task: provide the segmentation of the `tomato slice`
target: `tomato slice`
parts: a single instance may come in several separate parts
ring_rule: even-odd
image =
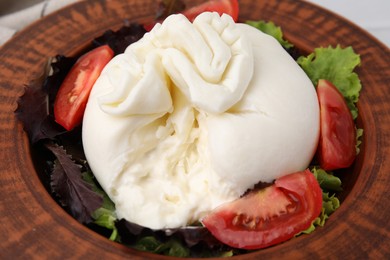
[[[200,14],[204,12],[216,12],[220,15],[224,14],[224,13],[229,15],[233,18],[235,22],[237,22],[239,13],[239,5],[238,0],[210,0],[201,4],[187,9],[181,13],[186,16],[188,20],[192,21]],[[156,23],[152,23],[150,24],[145,24],[144,27],[147,31],[151,30]],[[162,22],[161,20],[156,22]]]
[[[108,45],[104,45],[88,52],[79,58],[71,69],[60,87],[55,100],[54,107],[54,113],[55,121],[69,131],[81,123],[90,92],[96,80],[107,63],[113,58],[114,54],[113,50]]]
[[[192,21],[200,14],[204,12],[216,12],[220,15],[225,14],[223,13],[230,15],[237,23],[239,12],[239,7],[238,0],[210,0],[197,6],[195,6],[184,11],[183,14],[191,21]]]
[[[322,207],[322,191],[318,183],[313,174],[308,170],[295,173],[277,179],[273,185],[259,191],[253,191],[242,197],[230,203],[224,204],[217,208],[208,215],[202,219],[203,225],[220,241],[232,247],[246,249],[257,249],[266,247],[280,243],[291,238],[296,234],[310,227],[313,220],[320,214]]]
[[[320,165],[325,170],[332,170],[349,167],[355,159],[356,155],[356,133],[355,126],[352,115],[343,96],[335,86],[330,82],[326,80],[319,80],[317,87],[317,91],[320,107],[320,137],[317,155]]]

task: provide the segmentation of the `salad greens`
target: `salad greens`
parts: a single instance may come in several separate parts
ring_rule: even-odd
[[[52,139],[61,134],[65,133],[64,129],[55,123],[53,115],[52,116],[53,109],[51,105],[54,101],[55,94],[58,90],[61,83],[75,61],[73,58],[69,58],[60,55],[49,59],[41,75],[30,83],[25,89],[25,93],[18,99],[18,107],[15,112],[19,120],[23,123],[24,129],[27,133],[32,144],[38,143],[41,140]]]
[[[92,213],[101,205],[103,201],[102,197],[91,189],[91,185],[84,181],[80,177],[80,172],[81,166],[75,163],[62,147],[49,142],[45,145],[57,158],[54,163],[53,171],[51,175],[51,186],[54,193],[58,195],[59,200],[62,205],[68,208],[72,215],[81,223],[87,223],[91,221]]]
[[[358,114],[358,110],[355,104],[358,100],[360,91],[362,87],[358,76],[354,71],[355,68],[360,65],[360,56],[353,51],[352,47],[342,48],[339,45],[334,48],[330,46],[326,48],[316,48],[313,53],[306,57],[300,57],[297,62],[303,69],[312,81],[312,83],[316,86],[319,79],[326,79],[334,84],[344,96],[351,111],[353,118],[356,119]]]
[[[88,170],[82,173],[82,179],[91,185],[93,191],[101,196],[103,200],[100,207],[95,210],[91,215],[93,219],[93,223],[97,225],[113,231],[110,236],[109,239],[113,241],[119,241],[118,231],[115,225],[117,218],[115,210],[115,205],[104,191],[100,186],[92,172],[88,168]]]
[[[332,174],[334,173],[329,173],[322,169],[318,167],[313,167],[312,170],[313,173],[319,183],[321,188],[325,191],[332,191],[336,192],[338,191],[342,191],[341,184],[341,180],[337,177]]]
[[[356,131],[356,154],[359,154],[360,152],[360,148],[359,148],[362,142],[361,139],[363,135],[363,131],[364,133],[363,129],[359,128],[357,128]]]
[[[164,243],[158,240],[153,236],[147,236],[142,238],[135,244],[134,248],[141,251],[144,251],[171,256],[182,257],[186,257],[190,256],[190,254],[189,249],[182,245],[179,241],[175,240],[169,240],[168,242]]]
[[[300,233],[308,234],[314,231],[317,226],[324,227],[325,222],[329,217],[340,205],[339,199],[336,196],[336,192],[342,191],[341,180],[337,177],[332,174],[334,173],[329,173],[324,170],[314,166],[311,170],[314,175],[319,183],[322,190],[323,191],[322,196],[323,199],[322,206],[323,207],[320,215],[315,219],[310,227],[306,230]]]
[[[195,256],[199,257],[216,256],[230,256],[247,251],[234,249],[221,244],[212,237],[208,230],[200,226],[196,227],[154,231],[117,218],[114,204],[100,186],[90,170],[84,156],[81,141],[81,132],[79,127],[68,134],[54,122],[52,107],[56,93],[61,83],[76,59],[62,56],[57,56],[54,60],[50,60],[42,76],[28,85],[24,94],[19,100],[16,112],[19,119],[23,124],[32,144],[45,147],[48,151],[47,160],[53,161],[50,176],[50,191],[58,202],[72,215],[80,222],[93,228],[98,226],[106,230],[105,235],[111,240],[123,243],[136,249],[161,254],[180,257]],[[356,105],[361,87],[358,75],[353,71],[360,63],[359,55],[355,54],[351,47],[344,48],[338,47],[318,48],[311,54],[306,57],[300,56],[297,61],[315,85],[320,78],[328,79],[338,87],[346,99],[354,117],[358,117]],[[311,233],[317,226],[323,226],[326,220],[340,205],[337,195],[342,189],[341,180],[333,173],[324,171],[313,164],[310,168],[323,190],[323,208],[319,217],[313,222],[311,227],[297,235]],[[109,44],[116,54],[121,53],[129,44],[138,40],[142,37],[145,31],[141,25],[133,24],[126,25],[116,32],[108,31],[100,37],[95,39],[92,47]],[[276,38],[285,49],[294,49],[293,45],[284,39],[282,29],[271,22],[259,21],[248,21],[247,23]],[[361,138],[363,129],[357,129],[357,141],[356,148],[359,153],[360,136]]]

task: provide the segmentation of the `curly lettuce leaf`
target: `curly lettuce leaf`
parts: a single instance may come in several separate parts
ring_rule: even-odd
[[[334,211],[340,207],[340,203],[339,199],[335,196],[335,194],[330,195],[330,193],[328,192],[324,192],[323,195],[323,206],[324,214],[328,216],[330,216]],[[324,224],[320,225],[323,226]]]
[[[354,71],[355,68],[361,64],[360,56],[354,52],[352,47],[343,48],[338,45],[334,48],[330,46],[326,48],[316,48],[313,53],[312,53],[306,57],[302,56],[298,58],[297,62],[309,77],[314,85],[315,87],[317,84],[319,79],[325,79],[333,83],[343,95],[346,101],[354,119],[356,119],[358,114],[358,110],[355,103],[358,101],[360,91],[362,87],[358,76]]]
[[[340,207],[340,203],[338,199],[335,195],[329,196],[329,193],[324,193],[323,191],[323,207],[321,212],[319,216],[315,219],[309,228],[301,232],[300,234],[305,233],[303,234],[308,234],[314,231],[317,226],[319,226],[323,227],[324,226],[326,221],[332,213],[336,211],[336,209]]]
[[[331,173],[329,173],[322,169],[317,167],[313,167],[312,171],[318,182],[319,183],[322,190],[329,191],[329,190],[334,191],[342,191],[341,184],[341,180],[337,177],[335,176]]]
[[[268,22],[261,20],[257,21],[246,21],[245,23],[252,26],[269,35],[275,38],[284,48],[288,49],[293,47],[293,44],[289,42],[283,38],[283,33],[280,27],[276,25],[271,21],[272,22]]]
[[[363,132],[363,129],[359,128],[357,128],[356,131],[356,154],[359,154],[360,152],[360,146],[362,142],[361,138],[362,138],[364,130]]]

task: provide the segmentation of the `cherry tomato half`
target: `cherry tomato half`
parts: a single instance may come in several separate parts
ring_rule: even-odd
[[[113,57],[114,53],[108,45],[104,45],[88,52],[79,58],[71,69],[60,87],[55,100],[54,107],[54,113],[55,121],[69,131],[81,123],[90,92],[96,80],[105,66]]]
[[[296,234],[310,227],[313,220],[320,214],[322,207],[322,191],[318,183],[313,174],[308,170],[291,174],[277,179],[273,185],[259,191],[253,191],[242,197],[230,203],[222,205],[214,210],[202,220],[203,225],[219,240],[225,244],[236,248],[249,249],[257,249],[266,247],[283,242],[291,238]]]
[[[216,12],[221,15],[224,13],[230,15],[237,23],[239,12],[239,5],[238,0],[210,0],[196,6],[194,6],[183,11],[182,14],[186,16],[188,20],[192,21],[200,14],[204,12]],[[150,24],[145,24],[144,27],[147,31],[150,31],[156,23],[152,23]],[[161,21],[156,21],[159,22],[163,22]]]
[[[349,167],[353,162],[356,156],[356,133],[354,121],[350,111],[343,96],[335,86],[330,82],[326,80],[319,80],[317,87],[317,91],[320,107],[320,137],[317,155],[320,165],[325,170],[331,170]]]

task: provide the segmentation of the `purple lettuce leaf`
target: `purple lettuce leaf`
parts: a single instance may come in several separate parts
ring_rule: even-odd
[[[53,139],[57,136],[65,133],[65,129],[55,122],[53,111],[55,97],[62,82],[74,63],[75,59],[62,56],[57,56],[57,57],[49,59],[45,68],[40,76],[25,86],[25,92],[18,100],[18,106],[15,112],[18,119],[22,122],[24,129],[27,133],[32,144],[34,144],[43,139]]]
[[[108,30],[101,36],[93,40],[93,45],[97,47],[104,45],[109,45],[112,50],[113,50],[115,55],[117,55],[124,52],[127,47],[131,44],[137,41],[143,37],[146,31],[142,25],[135,23],[129,24],[127,21],[126,24],[117,31]]]
[[[239,254],[245,252],[245,250],[234,249],[227,246],[218,241],[205,227],[199,226],[195,226],[172,229],[154,230],[131,223],[123,219],[121,219],[116,222],[116,227],[118,231],[121,243],[125,244],[136,249],[153,253],[161,254],[179,257],[218,257],[231,256],[235,254]]]
[[[82,178],[82,169],[81,165],[76,164],[61,146],[51,142],[48,142],[44,145],[54,154],[57,159],[54,164],[53,171],[51,175],[51,186],[52,190],[58,197],[60,203],[70,211],[71,215],[79,221],[79,222],[88,224],[93,221],[92,216],[93,212],[102,206],[103,200],[102,196],[93,191],[93,186],[86,182]]]
[[[159,2],[157,10],[155,19],[158,20],[162,20],[169,16],[169,15],[177,13],[180,13],[186,9],[186,6],[184,2],[180,0],[164,0]]]
[[[51,68],[51,73],[46,78],[42,86],[42,90],[46,93],[48,97],[49,107],[49,114],[54,117],[54,104],[57,93],[62,83],[72,67],[78,59],[75,57],[68,57],[61,55],[57,55],[52,59],[50,64]]]
[[[220,246],[222,244],[216,238],[212,236],[210,232],[203,226],[196,226],[172,229],[154,230],[130,222],[124,219],[117,220],[116,226],[120,235],[122,241],[128,244],[132,244],[136,242],[137,238],[147,236],[151,236],[153,235],[164,241],[170,238],[175,238],[179,240],[184,242],[187,246],[192,247],[201,243],[203,243],[211,248],[216,246]]]
[[[49,60],[48,65],[43,72],[42,75],[25,86],[25,93],[17,100],[18,106],[15,111],[17,118],[22,122],[24,129],[27,133],[31,142],[33,144],[43,139],[52,139],[56,136],[64,131],[59,125],[55,123],[53,116],[49,112],[49,103],[48,96],[45,92],[42,87],[49,73],[50,69],[51,60]]]
[[[76,61],[78,57],[66,57],[62,55],[57,56],[49,59],[41,75],[25,86],[25,92],[18,100],[18,106],[15,112],[18,119],[22,122],[24,129],[27,133],[32,144],[44,139],[52,139],[66,132],[65,129],[55,122],[54,117],[54,102],[58,91],[64,79]],[[91,45],[92,48],[107,44],[114,50],[115,54],[122,53],[127,46],[143,37],[146,31],[140,24],[131,24],[124,26],[117,31],[110,30],[100,37],[96,38]]]

